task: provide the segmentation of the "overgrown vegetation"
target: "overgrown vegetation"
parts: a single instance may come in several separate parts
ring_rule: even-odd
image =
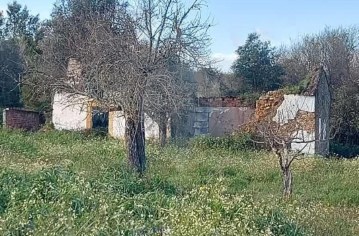
[[[254,144],[249,133],[239,133],[241,134],[227,135],[229,136],[220,137],[202,136],[198,136],[193,139],[191,143],[191,146],[195,148],[204,150],[213,149],[223,149],[233,151],[254,150]]]
[[[95,135],[53,131],[49,132],[28,133],[0,130],[0,235],[7,235],[108,235],[210,235],[358,235],[359,203],[358,160],[343,160],[308,158],[294,164],[295,187],[294,198],[283,203],[281,196],[281,176],[275,159],[270,153],[254,151],[234,151],[219,147],[209,149],[191,145],[187,147],[168,146],[161,149],[154,145],[148,147],[149,168],[142,179],[128,169],[125,150],[119,147],[119,141]]]

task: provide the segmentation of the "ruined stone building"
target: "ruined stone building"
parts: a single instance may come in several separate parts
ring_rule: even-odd
[[[120,108],[109,106],[105,108],[98,105],[96,101],[85,96],[70,93],[62,91],[56,91],[53,98],[52,105],[52,121],[55,129],[62,130],[74,130],[78,131],[83,130],[89,130],[95,128],[100,128],[106,130],[110,136],[117,138],[124,138],[125,130],[125,120],[124,115]],[[68,82],[76,86],[83,86],[81,79],[81,65],[74,59],[70,59],[68,63],[68,70],[67,74]],[[145,125],[146,133],[145,131],[146,138],[159,138],[159,132],[158,125],[149,117],[145,115]]]
[[[270,120],[279,125],[278,131],[282,135],[295,135],[294,140],[291,144],[291,150],[299,150],[303,153],[325,155],[329,155],[329,132],[330,92],[327,78],[323,68],[319,67],[311,75],[308,87],[300,94],[286,94],[281,90],[270,92],[263,96],[257,101],[255,113],[253,120],[254,125],[259,124],[264,121]]]
[[[291,148],[305,153],[327,155],[329,151],[329,121],[330,99],[329,87],[326,75],[322,68],[318,68],[312,74],[307,88],[301,94],[287,94],[281,90],[269,92],[261,97],[255,105],[246,103],[243,99],[236,97],[199,97],[193,109],[187,112],[186,120],[183,124],[172,126],[185,131],[190,136],[203,135],[220,136],[229,135],[243,130],[243,127],[250,125],[256,126],[266,120],[276,123],[282,132],[287,132],[288,135],[297,135],[296,142],[291,143]],[[123,138],[125,133],[125,118],[121,109],[114,107],[104,109],[98,106],[95,101],[84,96],[59,91],[54,94],[53,103],[52,121],[56,129],[65,130],[83,130],[101,127],[106,129],[110,136],[117,138]],[[146,138],[159,138],[159,127],[149,116],[145,115],[145,132]],[[74,60],[69,60],[68,77],[70,82],[80,85],[81,69]]]

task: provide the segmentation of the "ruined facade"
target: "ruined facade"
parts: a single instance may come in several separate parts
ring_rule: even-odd
[[[327,78],[323,68],[317,68],[310,77],[310,82],[306,90],[299,94],[285,94],[281,90],[270,92],[263,96],[257,101],[256,106],[255,115],[250,125],[254,128],[264,122],[272,121],[272,125],[277,125],[276,131],[280,137],[288,136],[294,139],[291,145],[291,149],[300,151],[303,153],[325,155],[329,155],[329,122],[330,100],[330,93]]]
[[[62,92],[56,92],[53,99],[52,110],[52,122],[54,125],[55,129],[62,130],[83,130],[91,128],[91,114],[89,102],[90,102],[86,97]]]
[[[222,136],[232,134],[241,130],[242,125],[248,123],[254,113],[254,109],[239,98],[235,97],[220,97],[218,98],[200,98],[198,102],[199,106],[194,108],[194,121],[193,125],[194,131],[194,135],[203,135],[207,134],[213,136]]]
[[[77,131],[94,129],[97,128],[107,132],[111,136],[115,138],[124,138],[125,132],[125,118],[123,113],[120,108],[111,106],[103,107],[99,105],[96,101],[85,96],[70,93],[62,91],[57,91],[54,95],[52,103],[52,119],[55,129],[62,130],[72,130]],[[68,63],[67,78],[68,82],[74,87],[82,91],[84,84],[81,80],[81,64],[75,59],[70,59]],[[158,126],[151,118],[145,115],[145,129],[146,138],[159,138]]]
[[[52,121],[56,130],[75,130],[73,131],[89,130],[95,128],[102,128],[106,130],[111,137],[123,139],[125,132],[125,118],[123,113],[121,110],[114,108],[102,108],[98,107],[95,101],[84,96],[69,94],[71,93],[60,92],[62,93],[57,92],[54,96],[53,101]],[[146,138],[159,138],[158,124],[145,114],[145,132]]]
[[[308,87],[301,94],[286,94],[281,90],[269,92],[258,99],[255,106],[238,97],[206,97],[198,98],[197,103],[193,108],[187,111],[185,118],[171,117],[171,136],[192,136],[201,135],[222,136],[244,131],[252,131],[262,123],[269,120],[276,128],[279,135],[283,136],[287,135],[292,136],[291,148],[305,153],[327,155],[329,151],[329,119],[330,97],[328,82],[323,68],[317,68],[311,76]],[[53,101],[53,123],[56,129],[71,130],[83,130],[101,127],[105,127],[110,136],[117,138],[125,138],[125,117],[123,111],[117,107],[103,108],[97,106],[96,102],[84,96],[75,95],[63,92],[56,92]],[[81,69],[75,61],[70,60],[68,71],[69,83],[73,83],[77,86],[81,86]],[[159,129],[158,124],[145,114],[145,138],[159,138]],[[181,133],[185,135],[177,135]]]

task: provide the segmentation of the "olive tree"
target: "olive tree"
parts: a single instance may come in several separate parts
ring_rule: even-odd
[[[146,164],[144,126],[144,106],[154,109],[161,108],[164,101],[170,106],[176,106],[181,99],[175,80],[177,71],[173,71],[169,69],[170,60],[175,56],[181,63],[185,63],[193,67],[205,63],[205,59],[208,55],[207,47],[210,40],[207,33],[210,26],[207,20],[202,20],[200,11],[204,5],[202,0],[194,0],[189,6],[178,0],[143,0],[126,2],[118,0],[105,1],[77,0],[63,0],[57,4],[52,15],[51,24],[46,32],[42,45],[43,54],[35,71],[46,75],[45,83],[50,87],[73,94],[85,96],[94,99],[102,106],[111,106],[120,107],[124,113],[126,121],[125,134],[128,158],[132,167],[141,173],[145,170]],[[80,78],[72,79],[67,76],[67,64],[71,57],[80,63]]]

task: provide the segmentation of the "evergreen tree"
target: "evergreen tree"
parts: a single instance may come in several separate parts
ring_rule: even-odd
[[[270,42],[266,41],[261,41],[260,36],[256,33],[250,33],[244,45],[239,47],[236,51],[238,58],[232,66],[232,70],[233,69],[237,78],[243,79],[243,90],[247,92],[260,92],[272,90],[279,88],[281,84],[280,76],[283,75],[283,70],[281,66],[276,62],[278,57],[274,48],[270,46]]]
[[[27,85],[23,85],[22,82],[24,81],[25,77],[30,78],[31,74],[27,73],[30,65],[34,60],[32,59],[42,52],[39,52],[37,45],[42,36],[40,28],[40,23],[39,16],[31,15],[27,8],[14,1],[8,5],[6,12],[2,12],[0,15],[0,107],[17,106],[27,105],[29,99],[33,100],[37,97],[34,93],[33,89]]]

